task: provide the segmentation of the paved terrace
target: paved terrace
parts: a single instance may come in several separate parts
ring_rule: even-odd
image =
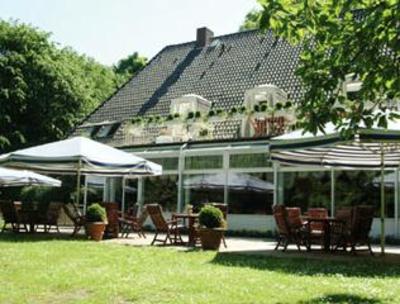
[[[289,246],[286,252],[281,250],[274,251],[276,243],[273,239],[250,238],[238,237],[226,237],[227,249],[221,244],[219,251],[219,255],[228,254],[255,255],[268,257],[312,259],[321,260],[348,261],[364,259],[365,260],[373,260],[391,263],[400,263],[400,246],[386,245],[386,254],[383,258],[380,254],[380,248],[377,244],[372,246],[375,256],[371,256],[368,252],[364,251],[359,252],[355,255],[348,252],[339,251],[334,253],[327,253],[319,249],[317,245],[313,251],[307,252],[304,248],[300,253],[294,245]],[[138,247],[145,246],[150,246],[152,240],[155,235],[150,232],[146,232],[146,238],[139,238],[136,234],[130,234],[128,238],[106,239],[100,242],[107,245],[134,246]],[[72,227],[60,227],[61,233],[57,233],[53,232],[49,233],[38,232],[30,235],[32,240],[36,239],[52,239],[75,240],[71,237]],[[161,245],[157,244],[154,246],[161,247],[182,251],[186,251],[201,250],[201,246],[194,247],[183,246]],[[81,239],[85,237],[82,230],[76,238]],[[11,232],[5,232],[4,237],[15,234]],[[183,235],[183,240],[187,241],[187,236]],[[21,233],[21,235],[26,235],[26,233]]]
[[[341,261],[350,261],[354,259],[373,259],[380,260],[391,263],[400,263],[400,246],[386,246],[386,254],[384,257],[380,256],[380,248],[377,244],[372,246],[375,253],[373,257],[367,252],[360,251],[355,255],[348,252],[346,253],[340,251],[335,253],[326,253],[320,250],[318,250],[319,246],[314,246],[315,250],[308,252],[304,249],[300,253],[295,246],[289,246],[287,252],[282,252],[282,249],[276,251],[274,250],[276,243],[274,240],[270,239],[231,237],[226,237],[227,247],[226,249],[222,244],[219,251],[222,254],[236,254],[257,255],[279,257],[309,258],[310,259],[325,259]],[[116,244],[130,246],[149,246],[153,238],[154,234],[150,233],[146,233],[146,238],[140,238],[136,235],[131,234],[128,238],[109,239],[101,242],[108,244]],[[163,247],[174,248],[177,250],[189,251],[199,249],[200,251],[200,246],[194,248],[186,246],[156,245],[154,246]],[[183,236],[185,242],[187,237]]]

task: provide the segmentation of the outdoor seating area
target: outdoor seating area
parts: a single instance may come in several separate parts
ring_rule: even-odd
[[[8,230],[16,232],[21,232],[23,231],[32,233],[41,230],[44,232],[50,232],[52,229],[59,232],[58,221],[63,207],[63,203],[55,202],[51,202],[45,206],[41,206],[37,204],[29,203],[24,204],[18,201],[0,201],[0,208],[3,218],[4,223],[1,232]]]
[[[276,205],[273,211],[277,229],[277,242],[275,251],[282,247],[282,251],[286,251],[289,244],[294,244],[300,252],[303,247],[307,251],[318,249],[332,253],[342,249],[346,253],[348,249],[354,254],[361,250],[367,251],[373,256],[369,235],[371,229],[374,212],[374,207],[358,205],[360,206],[342,208],[337,210],[335,217],[328,217],[328,209],[320,208],[310,208],[302,215],[301,209],[296,207],[286,207],[283,205]]]
[[[98,205],[103,206],[107,218],[105,227],[104,236],[105,239],[111,239],[136,237],[146,239],[145,227],[143,226],[148,218],[147,227],[153,232],[151,245],[159,244],[164,245],[173,245],[195,247],[201,244],[199,234],[199,213],[194,213],[190,208],[186,212],[176,213],[172,213],[171,218],[167,219],[160,204],[145,204],[141,211],[138,204],[133,204],[124,212],[120,211],[120,207],[118,203],[112,202],[103,202]],[[88,222],[87,218],[75,204],[71,203],[67,204],[55,202],[51,202],[48,204],[40,204],[36,202],[4,201],[0,201],[0,210],[4,223],[1,232],[10,231],[17,233],[25,232],[34,233],[40,232],[45,233],[60,233],[59,223],[61,214],[63,213],[68,222],[63,224],[63,232],[72,230],[71,237],[73,237],[87,233],[86,228]],[[213,206],[220,209],[226,221],[228,209],[226,205],[221,203],[210,203],[209,206]],[[225,237],[223,235],[221,241],[225,248],[227,248]]]
[[[144,213],[150,217],[155,229],[155,234],[151,245],[154,245],[157,241],[164,245],[168,244],[175,245],[185,245],[190,247],[194,247],[200,243],[199,228],[199,213],[194,213],[190,207],[186,212],[176,213],[172,213],[171,219],[166,219],[163,213],[162,207],[158,204],[147,204],[144,208]],[[218,209],[222,212],[225,221],[227,221],[227,214],[228,208],[226,204],[218,203],[210,203],[205,205],[212,206]],[[225,248],[227,247],[226,241],[223,234],[221,240]],[[182,233],[187,233],[187,241],[184,241],[182,237]],[[159,237],[160,233],[164,236],[160,239]]]

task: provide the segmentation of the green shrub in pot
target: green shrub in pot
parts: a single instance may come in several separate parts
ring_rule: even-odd
[[[210,205],[207,205],[201,209],[199,215],[199,222],[200,226],[199,233],[203,249],[208,250],[216,250],[219,248],[221,241],[225,228],[225,223],[222,211],[215,207]]]
[[[212,229],[213,228],[220,228],[224,227],[224,221],[223,214],[221,210],[213,206],[209,205],[203,207],[200,212],[199,215],[199,222],[201,226]]]
[[[87,208],[86,217],[86,221],[90,223],[97,222],[106,222],[107,217],[105,208],[100,205],[101,204],[95,203],[93,204],[92,204]]]
[[[102,240],[104,233],[107,221],[107,216],[105,208],[100,205],[101,204],[96,203],[89,206],[86,213],[86,223],[87,221],[86,229],[88,236],[92,239],[96,241],[98,241]]]

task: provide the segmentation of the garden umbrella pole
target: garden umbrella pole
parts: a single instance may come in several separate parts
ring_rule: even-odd
[[[380,238],[381,250],[381,254],[384,255],[385,241],[385,199],[384,178],[384,152],[383,143],[381,143],[381,154],[380,152],[381,158],[381,185],[380,189],[381,193],[380,198],[381,196],[381,202],[380,206],[381,212],[380,217],[381,215],[380,223],[381,221],[381,234]]]
[[[76,198],[76,205],[79,206],[80,198],[80,194],[81,176],[81,159],[79,159],[77,169],[77,182],[76,191],[77,189]],[[86,211],[85,209],[84,211]],[[85,190],[86,192],[86,189]]]

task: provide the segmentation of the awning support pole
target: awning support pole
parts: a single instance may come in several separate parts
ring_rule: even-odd
[[[275,162],[273,162],[273,180],[274,184],[273,201],[273,205],[277,205],[279,203],[278,199],[279,191],[279,182],[278,175],[279,163]]]
[[[185,142],[180,148],[178,162],[178,192],[177,207],[177,211],[180,212],[183,210],[185,202],[184,203],[183,183],[183,177],[184,179],[183,173],[185,166],[185,157],[184,150],[187,144]]]
[[[335,172],[333,168],[331,170],[331,216],[333,217],[335,214]]]
[[[80,199],[80,192],[81,174],[81,160],[80,158],[78,162],[77,175],[77,179],[76,192],[77,190],[76,197],[76,204],[79,209]]]
[[[394,185],[395,193],[395,203],[394,210],[395,216],[394,214],[395,220],[395,236],[398,237],[399,235],[399,168],[396,168],[394,174],[395,172],[395,181]]]
[[[87,196],[88,182],[87,175],[84,175],[84,198],[83,213],[86,214],[87,206]]]
[[[380,239],[381,247],[381,255],[385,254],[385,203],[385,195],[384,174],[384,152],[383,143],[381,143],[381,184],[380,182],[381,188],[381,220],[380,218],[381,224],[381,241]]]
[[[229,151],[224,151],[223,156],[223,162],[224,180],[224,204],[228,204],[229,192],[228,186],[229,180],[229,176],[230,156]]]
[[[137,186],[137,202],[139,205],[139,209],[140,211],[143,210],[144,200],[144,184],[145,182],[144,177],[138,177]]]
[[[125,191],[126,183],[126,179],[123,175],[122,180],[122,197],[121,206],[121,210],[124,214],[125,210]]]

